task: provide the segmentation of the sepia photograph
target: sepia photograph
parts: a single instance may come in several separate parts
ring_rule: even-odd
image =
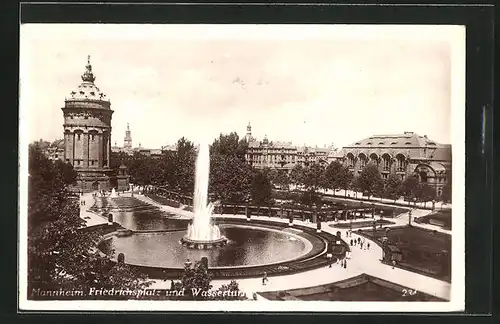
[[[19,205],[19,310],[92,311],[187,311],[444,312],[465,310],[465,27],[440,25],[332,25],[22,24],[20,28]]]

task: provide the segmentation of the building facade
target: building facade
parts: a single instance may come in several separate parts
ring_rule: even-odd
[[[257,169],[270,168],[290,171],[296,165],[300,165],[306,167],[313,163],[318,163],[325,166],[332,161],[335,151],[333,146],[323,148],[302,146],[296,146],[289,142],[273,142],[268,140],[266,135],[262,141],[256,140],[252,135],[250,123],[247,127],[247,132],[245,138],[248,143],[248,148],[245,157],[247,162]]]
[[[426,183],[432,186],[436,189],[437,196],[441,196],[443,188],[446,183],[451,172],[451,145],[441,144],[429,139],[426,135],[422,136],[412,132],[404,132],[404,134],[382,135],[375,135],[342,148],[336,158],[349,168],[354,174],[359,174],[367,164],[375,164],[379,169],[383,178],[387,178],[389,174],[395,174],[403,180],[410,175],[416,175],[421,183]]]
[[[62,109],[64,117],[64,160],[72,164],[78,175],[77,182],[78,188],[84,191],[101,190],[110,190],[111,182],[116,173],[110,167],[111,139],[111,121],[113,112],[110,101],[106,96],[94,83],[95,79],[89,57],[84,73],[81,77],[82,82],[65,100],[65,105]]]
[[[59,139],[52,142],[52,143],[45,141],[41,140],[37,142],[38,147],[41,149],[43,154],[50,160],[54,162],[58,160],[64,161],[64,152],[65,146],[64,141],[63,139]]]

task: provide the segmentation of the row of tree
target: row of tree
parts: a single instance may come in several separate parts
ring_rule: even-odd
[[[345,195],[349,189],[369,197],[373,196],[388,199],[396,200],[402,197],[409,201],[428,202],[436,199],[436,191],[434,187],[426,183],[421,183],[416,175],[407,176],[403,181],[397,174],[389,174],[387,178],[383,178],[377,166],[372,164],[367,164],[359,175],[354,175],[348,168],[337,161],[334,161],[325,168],[318,164],[313,164],[307,167],[296,165],[289,173],[276,171],[270,173],[272,181],[279,187],[286,190],[291,185],[302,187],[309,191],[316,192],[319,190],[345,190]],[[451,201],[451,183],[447,183],[443,191],[441,199],[447,202]]]
[[[266,170],[257,170],[245,162],[245,154],[248,144],[244,139],[240,140],[236,132],[219,136],[210,146],[210,164],[209,191],[213,199],[224,201],[239,202],[251,200],[259,205],[270,202],[272,188],[271,181]],[[111,166],[116,168],[122,163],[127,166],[131,182],[138,185],[153,185],[166,188],[187,195],[192,195],[194,188],[195,165],[197,150],[193,143],[182,137],[177,143],[177,150],[165,152],[161,157],[149,157],[137,153],[131,157],[123,153],[112,153]]]
[[[435,189],[428,184],[420,182],[416,176],[409,176],[403,180],[395,174],[389,174],[387,178],[383,179],[379,170],[375,165],[369,164],[356,177],[348,168],[337,161],[333,161],[326,168],[316,162],[308,166],[296,165],[291,171],[271,169],[257,170],[245,161],[245,153],[249,144],[244,140],[240,140],[235,132],[225,135],[221,134],[210,146],[210,185],[209,190],[213,198],[224,201],[239,202],[251,199],[255,205],[268,204],[271,200],[273,186],[289,191],[291,186],[304,188],[312,200],[318,200],[314,197],[322,190],[340,190],[360,192],[367,196],[372,196],[396,200],[402,196],[411,201],[427,202],[437,198]],[[165,187],[190,196],[194,188],[194,182],[196,151],[194,144],[185,138],[181,138],[177,144],[177,151],[166,152],[159,158],[146,157],[137,153],[131,157],[123,153],[112,153],[112,166],[117,166],[121,163],[125,163],[128,167],[132,182],[141,185],[150,184]],[[449,180],[444,189],[441,199],[446,202],[451,201],[451,184]]]

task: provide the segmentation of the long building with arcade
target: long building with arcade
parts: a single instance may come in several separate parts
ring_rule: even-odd
[[[366,165],[370,163],[376,165],[379,169],[383,178],[387,178],[389,174],[395,174],[403,180],[410,175],[417,175],[420,181],[428,184],[432,186],[436,189],[437,197],[441,196],[444,185],[450,180],[452,160],[451,151],[451,145],[438,143],[430,139],[425,135],[420,135],[413,132],[405,132],[401,134],[374,135],[351,144],[342,148],[338,153],[336,159],[347,165],[352,172],[359,174]]]

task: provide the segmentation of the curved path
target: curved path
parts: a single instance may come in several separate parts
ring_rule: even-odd
[[[240,289],[246,293],[248,297],[252,298],[253,293],[303,288],[332,283],[359,275],[363,273],[444,299],[450,300],[451,287],[450,283],[402,269],[392,267],[381,262],[382,254],[382,248],[374,242],[370,242],[370,249],[361,249],[357,246],[352,247],[351,257],[347,261],[347,269],[342,268],[339,264],[334,264],[330,267],[325,267],[290,275],[270,277],[266,285],[262,285],[262,278],[247,278],[237,279]],[[89,194],[84,194],[82,198],[87,202],[81,209],[81,217],[90,217],[87,221],[87,226],[95,225],[107,222],[104,218],[86,210],[93,204],[93,197]],[[342,234],[342,238],[346,241],[352,238],[346,238],[346,229],[336,227],[334,222],[323,222],[321,230],[334,234],[339,230]],[[155,280],[150,288],[165,289],[170,289],[170,281]],[[407,224],[409,218],[403,216],[390,219],[396,224],[383,226],[399,226]],[[231,279],[218,279],[211,281],[214,289],[229,283]],[[272,218],[265,216],[252,216],[252,219],[270,220],[287,223],[288,219]],[[316,229],[316,224],[294,220],[294,223],[310,227]],[[415,209],[412,214],[416,216],[422,216],[429,213],[429,211]],[[174,212],[178,209],[168,206],[162,206],[163,211]],[[431,225],[413,223],[414,226],[436,229]],[[246,218],[244,215],[232,215],[224,214],[224,217]],[[358,235],[353,232],[351,237],[356,240]],[[365,237],[365,242],[370,241]],[[137,198],[138,194],[133,196]],[[263,297],[258,296],[261,300]]]

